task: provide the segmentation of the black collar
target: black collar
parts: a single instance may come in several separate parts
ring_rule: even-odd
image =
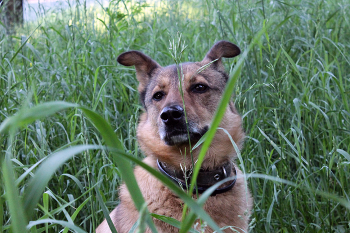
[[[211,195],[213,196],[217,194],[223,193],[232,189],[235,184],[237,179],[236,176],[236,170],[234,166],[230,161],[219,168],[214,170],[207,171],[200,169],[197,179],[197,183],[198,193],[202,193],[215,184],[220,181],[226,179],[224,178],[230,177],[232,170],[234,174],[234,179],[225,183],[215,190]],[[188,189],[192,176],[192,170],[184,172],[186,171],[172,169],[167,167],[166,163],[160,162],[157,158],[157,164],[159,171],[168,177],[176,183],[181,187],[186,190]],[[186,180],[188,181],[186,185]]]

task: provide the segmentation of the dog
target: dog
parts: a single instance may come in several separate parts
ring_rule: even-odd
[[[141,115],[137,130],[137,136],[140,147],[147,157],[142,161],[155,168],[173,180],[186,190],[186,179],[191,179],[192,159],[196,161],[201,147],[193,149],[191,159],[190,150],[190,143],[193,147],[209,129],[229,76],[225,72],[221,58],[231,58],[240,54],[239,46],[227,41],[219,41],[208,51],[202,62],[190,62],[163,67],[148,56],[138,51],[130,51],[120,54],[117,60],[123,66],[135,66],[137,79],[139,83],[138,89],[141,102],[145,112]],[[241,147],[245,136],[242,127],[242,120],[234,105],[232,100],[226,110],[220,126],[226,130],[218,130],[206,154],[197,179],[197,188],[200,193],[204,191],[209,187],[227,177],[237,177],[233,181],[229,181],[220,186],[207,200],[203,208],[220,227],[233,226],[224,230],[226,232],[248,232],[249,218],[252,206],[252,197],[247,189],[240,169],[233,163],[236,153],[227,132],[239,147]],[[168,216],[181,221],[184,202],[154,177],[137,165],[134,172],[139,186],[151,213]],[[120,189],[120,204],[111,212],[110,216],[118,233],[127,233],[137,220],[139,215],[124,183]],[[157,219],[153,219],[158,232],[168,233],[179,232],[177,228]],[[111,232],[105,219],[97,229],[96,233],[104,233]],[[204,232],[213,232],[212,228],[206,227]],[[181,83],[182,92],[178,89]],[[145,232],[152,232],[148,228]]]

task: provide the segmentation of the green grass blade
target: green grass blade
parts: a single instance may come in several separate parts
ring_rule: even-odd
[[[33,169],[35,169],[40,163],[41,165],[41,162],[45,160],[48,157],[44,157],[28,169],[16,180],[16,185],[19,185],[27,176],[27,175],[31,173]]]
[[[147,218],[150,216],[148,212],[147,205],[147,203],[145,202],[142,207],[140,211],[139,212],[139,217],[137,221],[137,233],[142,233],[146,231],[147,224],[146,223]]]
[[[4,211],[4,209],[2,208],[0,208],[0,229],[3,229]],[[4,197],[0,196],[0,206],[3,206],[4,203],[3,198]],[[0,180],[2,184],[2,177],[0,177]]]
[[[337,149],[336,151],[342,155],[350,162],[350,157],[349,153],[348,153],[345,151],[341,149]]]
[[[4,186],[6,191],[6,196],[5,196],[8,203],[10,214],[11,212],[11,225],[13,233],[21,233],[26,232],[27,217],[24,210],[21,199],[20,200],[17,187],[15,184],[15,176],[13,167],[9,156],[6,156],[4,161],[2,165],[2,173],[4,182]]]
[[[162,215],[158,215],[158,214],[151,213],[151,216],[168,224],[177,228],[180,228],[181,226],[181,222],[173,218]],[[190,229],[189,232],[193,233],[197,233],[199,232],[193,229]]]
[[[75,231],[75,232],[80,233],[86,233],[86,231],[85,231],[71,223],[65,221],[50,219],[44,219],[40,220],[32,221],[27,225],[27,229],[29,230],[33,227],[39,225],[47,223],[56,224],[58,224],[68,228]]]
[[[303,80],[302,76],[298,69],[296,64],[286,51],[281,47],[282,51],[292,66],[294,70],[298,75],[300,80]]]
[[[89,197],[76,209],[71,217],[71,218],[74,222],[75,219],[78,215],[84,206],[90,201],[91,197],[91,196]],[[63,232],[63,233],[67,233],[69,229],[70,228],[66,227]]]
[[[7,118],[1,123],[0,128],[0,133],[6,133],[10,131],[14,131],[21,127],[23,127],[41,118],[47,117],[59,111],[69,108],[73,107],[77,107],[79,105],[60,101],[56,101],[52,102],[48,102],[41,104],[40,104],[29,109],[25,108],[23,108],[15,115],[11,117]]]
[[[281,149],[267,136],[258,126],[258,128],[260,132],[269,142],[274,148],[278,153],[281,157],[282,155]]]
[[[22,44],[17,50],[10,60],[10,64],[12,62],[21,50],[26,44],[29,39],[30,39],[33,34],[41,25],[40,23],[32,32]]]
[[[105,218],[110,229],[112,233],[117,233],[117,232],[111,219],[109,215],[109,212],[102,198],[99,190],[97,186],[95,186],[95,190],[98,203],[99,202],[103,212]]]
[[[80,182],[78,178],[72,175],[68,174],[62,174],[61,177],[64,176],[68,177],[74,181],[81,191],[83,194],[84,190],[84,187],[82,183]]]
[[[106,79],[104,83],[102,84],[100,89],[98,93],[96,99],[95,97],[95,101],[92,101],[93,105],[92,110],[96,110],[97,107],[99,103],[99,100],[105,87],[111,80],[112,79]]]
[[[84,107],[79,107],[88,118],[94,125],[98,131],[99,131],[107,146],[118,149],[124,151],[124,147],[123,145],[117,136],[114,132],[114,131],[105,119],[95,112],[91,110]],[[132,171],[130,163],[126,167],[130,167],[131,171]]]

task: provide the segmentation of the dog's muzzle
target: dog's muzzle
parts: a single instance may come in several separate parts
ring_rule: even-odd
[[[160,112],[161,125],[159,128],[159,134],[162,140],[168,145],[176,145],[188,143],[190,138],[191,141],[199,140],[209,128],[205,127],[202,131],[191,122],[186,126],[185,114],[184,109],[179,105],[170,105],[172,106],[167,106]]]

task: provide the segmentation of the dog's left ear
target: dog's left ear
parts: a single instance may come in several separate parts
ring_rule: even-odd
[[[148,56],[141,52],[137,51],[130,51],[122,53],[118,56],[117,60],[121,65],[128,66],[135,66],[136,70],[136,75],[139,82],[139,92],[142,92],[150,81],[152,74],[156,69],[161,68],[161,66],[155,61]]]
[[[226,41],[220,41],[213,45],[213,46],[208,52],[205,57],[201,63],[204,65],[209,63],[217,59],[219,59],[213,63],[215,64],[218,65],[221,65],[221,59],[222,57],[227,58],[231,58],[236,56],[240,54],[241,52],[238,46],[230,42]]]

